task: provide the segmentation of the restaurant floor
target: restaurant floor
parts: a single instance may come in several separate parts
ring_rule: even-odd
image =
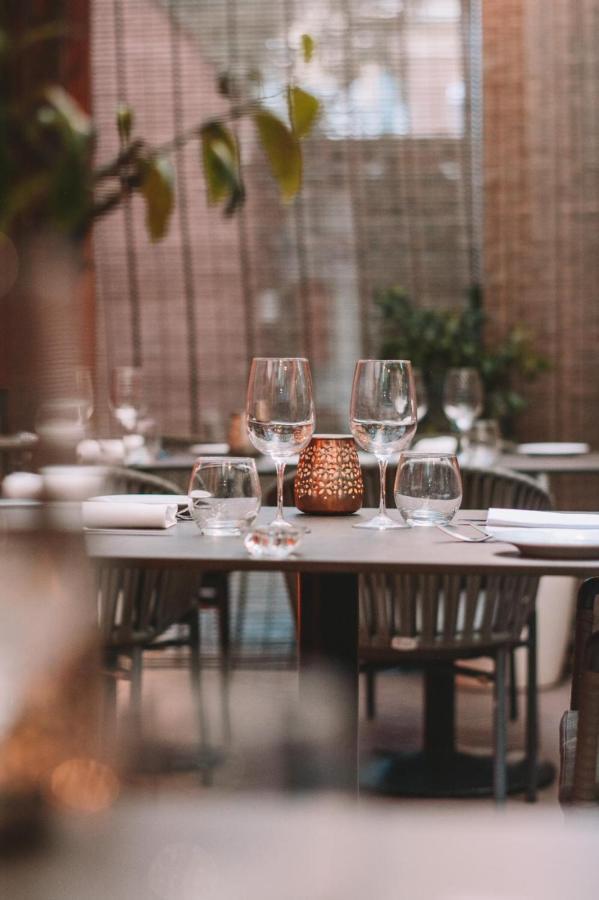
[[[208,785],[228,790],[284,788],[288,771],[290,746],[294,743],[302,749],[300,755],[311,751],[306,736],[314,739],[330,719],[325,696],[318,688],[308,722],[298,716],[296,708],[297,687],[293,617],[280,578],[271,574],[249,584],[235,580],[231,586],[231,624],[233,663],[227,686],[218,664],[216,614],[211,609],[201,613],[202,631],[201,717],[190,684],[187,652],[179,650],[145,654],[142,727],[145,746],[171,748],[172,753],[161,753],[157,774],[133,778],[134,782],[148,784],[148,776],[153,789],[205,790]],[[364,688],[361,684],[360,750],[363,761],[376,749],[417,749],[422,741],[422,679],[420,674],[394,671],[380,674],[377,680],[378,717],[372,722],[365,721],[363,705]],[[481,753],[492,745],[491,690],[469,680],[457,685],[457,739],[459,748]],[[569,703],[569,685],[565,683],[540,691],[540,741],[542,757],[559,766],[558,726],[561,715]],[[517,758],[523,746],[524,697],[520,697],[520,720],[509,724],[509,751]],[[197,746],[207,763],[201,778],[185,764],[178,771],[182,746],[186,760],[197,758]],[[557,803],[556,783],[539,792],[539,803]],[[127,685],[123,683],[119,695],[121,710],[128,709]],[[521,795],[510,798],[509,804],[524,804]],[[489,803],[485,799],[459,802]]]

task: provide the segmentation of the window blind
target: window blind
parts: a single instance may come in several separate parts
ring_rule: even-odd
[[[224,69],[243,76],[258,67],[275,111],[303,32],[313,36],[317,49],[311,64],[295,63],[295,78],[322,99],[323,115],[304,145],[305,169],[302,194],[288,207],[281,204],[250,125],[240,125],[248,203],[239,217],[227,220],[207,207],[197,145],[189,144],[177,154],[177,206],[167,238],[157,245],[148,242],[140,198],[98,223],[95,236],[98,308],[98,373],[103,397],[111,365],[134,363],[143,365],[150,405],[166,433],[192,433],[215,439],[224,437],[230,412],[243,407],[249,362],[253,355],[307,355],[313,363],[319,430],[347,430],[347,409],[355,359],[377,353],[379,334],[373,295],[377,288],[400,284],[421,305],[459,306],[479,276],[480,257],[475,165],[479,165],[476,134],[480,131],[480,85],[471,68],[477,23],[466,0],[206,0],[92,0],[92,80],[99,160],[107,159],[118,150],[114,114],[118,101],[134,107],[138,132],[154,144],[224,110],[214,82]]]

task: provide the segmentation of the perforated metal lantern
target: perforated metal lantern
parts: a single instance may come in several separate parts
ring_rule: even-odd
[[[308,446],[301,453],[295,478],[294,489],[295,504],[302,512],[314,514],[350,514],[360,509],[363,499],[363,480],[356,446],[352,437],[348,435],[315,435]]]

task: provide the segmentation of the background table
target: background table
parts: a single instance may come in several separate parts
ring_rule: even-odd
[[[342,677],[342,705],[346,714],[343,739],[340,743],[338,766],[334,774],[338,785],[357,786],[358,769],[358,575],[365,572],[486,574],[571,575],[581,578],[599,574],[599,560],[549,560],[522,557],[512,545],[495,542],[469,544],[458,542],[433,528],[402,529],[389,532],[373,532],[354,529],[355,520],[373,515],[373,510],[364,510],[352,517],[308,517],[296,512],[287,512],[288,518],[311,528],[297,556],[282,561],[252,559],[245,550],[241,539],[200,536],[194,523],[181,523],[160,536],[91,534],[87,537],[89,554],[95,561],[156,567],[192,566],[199,571],[274,570],[299,573],[300,583],[299,638],[300,680],[322,664],[333,666]],[[485,511],[460,511],[458,520],[484,520]],[[270,521],[275,510],[262,509],[260,516],[261,521]]]

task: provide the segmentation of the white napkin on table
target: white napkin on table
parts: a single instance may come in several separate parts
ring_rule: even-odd
[[[489,508],[487,515],[486,526],[498,527],[549,528],[599,529],[599,513],[559,512],[495,508]]]
[[[82,518],[84,527],[101,529],[132,528],[165,529],[175,525],[178,508],[176,503],[170,504],[154,504],[135,502],[86,501],[82,505]]]

